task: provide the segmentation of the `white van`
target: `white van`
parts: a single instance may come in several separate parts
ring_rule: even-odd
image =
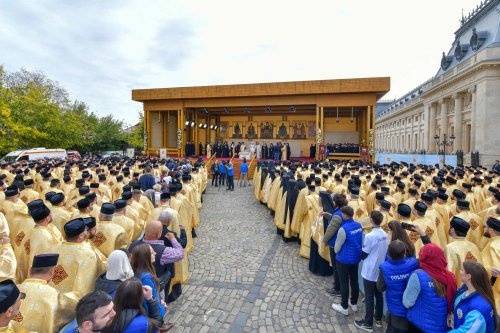
[[[11,152],[3,157],[0,161],[7,162],[20,161],[22,160],[27,161],[31,161],[43,159],[67,159],[67,154],[66,150],[62,149],[31,148],[33,149],[27,149],[15,151]]]

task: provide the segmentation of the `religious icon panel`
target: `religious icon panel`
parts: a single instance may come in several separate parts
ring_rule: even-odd
[[[256,122],[245,122],[245,138],[248,139],[255,139],[258,137],[257,134],[257,129],[258,123]]]
[[[294,139],[306,139],[307,131],[307,122],[305,121],[292,121],[291,130],[291,138]]]
[[[316,125],[315,121],[308,121],[307,124],[307,139],[316,139]]]
[[[287,121],[278,121],[277,124],[277,131],[276,138],[279,139],[288,139],[289,137],[289,122]]]
[[[243,138],[243,129],[242,122],[238,121],[240,122],[233,122],[232,134],[232,138],[236,139],[240,139]]]
[[[260,138],[263,139],[273,139],[274,122],[266,121],[260,123]]]
[[[220,136],[223,138],[227,138],[228,136],[228,122],[226,121],[221,121],[220,124]]]

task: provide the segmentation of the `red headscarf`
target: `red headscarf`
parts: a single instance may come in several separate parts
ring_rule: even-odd
[[[447,270],[447,262],[443,251],[440,247],[433,243],[431,243],[424,246],[419,252],[420,268],[429,274],[435,280],[445,285],[446,289],[446,295],[448,306],[448,312],[451,312],[452,308],[452,304],[457,288],[456,279],[453,273]]]

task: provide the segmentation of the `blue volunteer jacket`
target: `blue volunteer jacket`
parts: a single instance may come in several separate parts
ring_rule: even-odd
[[[352,218],[342,223],[340,228],[344,228],[346,235],[346,239],[344,243],[341,248],[340,252],[336,256],[336,260],[343,264],[357,264],[361,261],[362,245],[362,239],[363,235],[362,231],[362,227],[360,223],[355,221]]]
[[[387,306],[391,314],[405,318],[407,315],[407,310],[402,301],[404,292],[408,283],[409,278],[412,272],[418,269],[418,262],[413,256],[399,260],[394,260],[390,259],[379,266],[382,272],[386,286],[386,300]]]
[[[416,271],[420,284],[420,292],[414,306],[408,309],[407,319],[420,329],[427,333],[441,333],[448,332],[447,319],[448,307],[446,297],[439,297],[434,288],[431,276],[423,270],[420,269]]]
[[[240,169],[242,174],[248,173],[248,164],[246,163],[242,163]]]
[[[477,326],[479,325],[484,327],[486,333],[492,333],[495,331],[494,316],[493,309],[490,303],[483,298],[479,293],[475,292],[462,298],[463,294],[468,288],[464,285],[457,290],[456,299],[461,298],[455,303],[454,314],[454,328],[456,329],[461,328],[463,331],[472,329],[472,326]],[[465,327],[470,325],[471,327]],[[474,315],[473,310],[476,315]]]
[[[221,164],[220,162],[219,167],[219,172],[222,174],[226,172],[225,167],[222,162]]]

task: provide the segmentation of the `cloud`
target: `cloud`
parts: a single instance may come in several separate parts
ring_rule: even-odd
[[[168,70],[177,70],[183,61],[187,61],[192,50],[191,40],[194,34],[193,30],[188,21],[176,19],[166,23],[166,24],[158,29],[158,31],[149,48],[149,61],[159,65]]]
[[[417,3],[390,0],[370,1],[357,1],[319,0],[315,2],[275,0],[256,0],[249,2],[234,0],[220,0],[216,2],[197,0],[182,2],[169,0],[85,1],[48,0],[42,1],[18,0],[2,2],[0,13],[0,63],[12,71],[22,67],[43,72],[67,89],[71,97],[88,103],[92,111],[102,116],[111,114],[130,123],[135,122],[142,105],[131,100],[131,90],[139,88],[298,80],[380,76],[391,76],[391,91],[385,98],[398,97],[434,75],[438,67],[442,51],[449,49],[463,8],[467,11],[477,5],[478,0],[423,0]]]

